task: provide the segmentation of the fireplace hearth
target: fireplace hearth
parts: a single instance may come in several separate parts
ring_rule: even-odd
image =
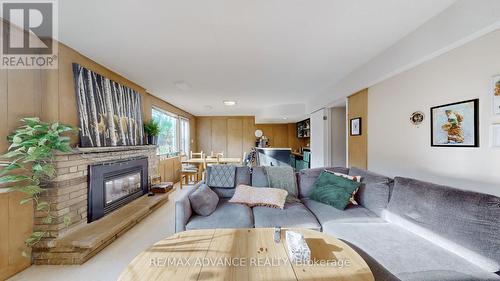
[[[108,162],[89,165],[88,213],[87,215],[88,223],[98,220],[109,213],[123,206],[148,192],[148,158],[144,157],[119,161]]]
[[[157,208],[168,201],[168,196],[141,196],[146,192],[152,177],[159,176],[159,159],[156,146],[122,146],[112,147],[78,148],[66,153],[57,153],[53,160],[56,170],[56,177],[49,182],[39,198],[50,204],[50,211],[53,219],[51,224],[45,223],[43,219],[47,215],[45,210],[35,211],[34,230],[46,232],[45,237],[33,247],[32,255],[34,264],[65,264],[69,265],[82,264]],[[69,217],[69,224],[64,221]],[[95,197],[101,197],[97,202]]]

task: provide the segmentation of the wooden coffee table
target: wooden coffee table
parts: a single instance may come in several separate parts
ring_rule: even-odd
[[[333,237],[320,232],[302,229],[291,229],[303,234],[311,250],[311,259],[316,261],[315,265],[296,264],[288,262],[288,254],[284,237],[285,228],[282,232],[282,238],[280,243],[275,243],[273,239],[274,229],[266,228],[250,229],[217,229],[186,231],[176,234],[157,243],[149,249],[141,253],[129,264],[120,277],[119,281],[140,280],[263,280],[325,280],[373,281],[374,278],[367,264],[356,252],[343,242]]]

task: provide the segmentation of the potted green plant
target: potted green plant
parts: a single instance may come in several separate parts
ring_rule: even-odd
[[[159,123],[154,120],[151,120],[144,123],[144,129],[145,133],[147,136],[147,143],[150,145],[157,145],[158,143],[158,137],[160,133],[160,130]]]
[[[21,200],[19,204],[25,204],[33,201],[34,210],[46,214],[42,219],[44,224],[52,224],[53,220],[52,211],[49,204],[39,198],[40,194],[45,191],[44,187],[55,175],[55,167],[52,162],[55,151],[66,152],[70,151],[70,138],[62,135],[77,131],[73,127],[57,123],[47,123],[43,122],[38,118],[33,118],[25,118],[21,120],[24,124],[8,136],[8,140],[11,144],[6,154],[0,156],[0,185],[6,185],[8,189],[25,193],[27,197]],[[45,231],[34,231],[26,241],[26,244],[31,247],[39,241],[45,236]],[[69,217],[65,217],[64,222],[67,226],[70,222]]]

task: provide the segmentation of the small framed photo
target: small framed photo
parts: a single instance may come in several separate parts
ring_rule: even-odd
[[[492,148],[500,148],[500,124],[495,124],[491,126],[491,133],[490,131],[491,136],[490,139],[491,139],[490,143]]]
[[[360,136],[362,133],[362,121],[361,117],[357,117],[359,118],[354,118],[350,120],[350,135],[353,136]]]
[[[500,115],[500,75],[493,77],[492,82],[492,88],[491,92],[493,103],[492,101],[493,107],[493,114],[496,115]]]
[[[442,147],[479,147],[479,99],[474,99],[455,103],[438,106],[431,108],[431,146]]]

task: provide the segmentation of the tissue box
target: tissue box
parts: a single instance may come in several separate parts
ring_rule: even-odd
[[[296,262],[309,263],[311,256],[311,252],[302,234],[295,232],[291,231],[287,231],[285,236],[287,248],[292,262]]]

